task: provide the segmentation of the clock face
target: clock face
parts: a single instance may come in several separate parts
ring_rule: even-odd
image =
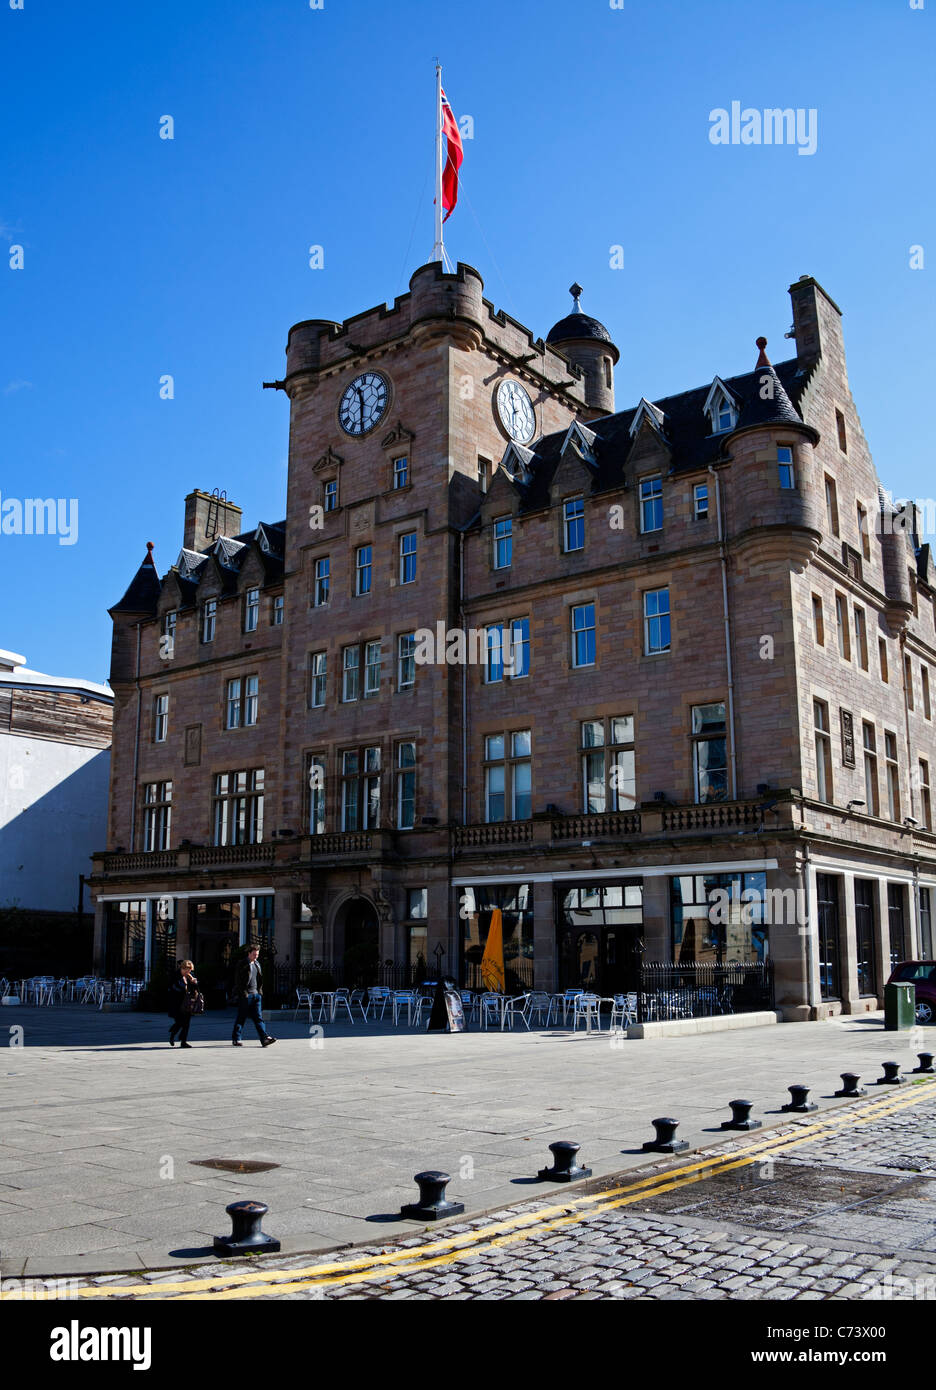
[[[496,397],[497,410],[502,426],[511,439],[522,444],[528,444],[533,438],[536,426],[534,409],[528,393],[518,381],[505,380],[498,387]]]
[[[390,388],[387,379],[378,372],[366,372],[355,377],[342,394],[339,406],[339,423],[344,432],[352,436],[361,436],[375,427],[383,417],[389,404]]]

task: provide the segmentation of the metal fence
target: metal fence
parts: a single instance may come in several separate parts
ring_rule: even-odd
[[[505,986],[505,994],[516,994],[531,991],[534,985],[534,962],[532,958],[519,956],[504,962]],[[482,978],[481,963],[465,961],[463,967],[463,988],[482,992],[485,988]]]
[[[642,1022],[663,1021],[770,1010],[774,1007],[774,980],[772,962],[741,962],[677,964],[648,962],[640,966],[638,989],[638,1020]]]

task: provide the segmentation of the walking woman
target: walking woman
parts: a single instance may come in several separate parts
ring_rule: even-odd
[[[192,1014],[192,1005],[198,997],[197,981],[193,973],[193,961],[185,960],[178,964],[176,977],[169,987],[169,997],[168,1012],[173,1021],[169,1031],[169,1045],[174,1047],[177,1033],[182,1048],[189,1048],[188,1035]]]

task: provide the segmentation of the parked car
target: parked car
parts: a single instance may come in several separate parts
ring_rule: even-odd
[[[936,961],[902,961],[894,967],[887,983],[913,983],[916,988],[916,1023],[921,1024],[928,1024],[936,1021]]]

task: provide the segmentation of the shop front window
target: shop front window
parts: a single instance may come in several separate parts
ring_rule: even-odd
[[[463,924],[462,949],[464,984],[467,989],[482,988],[481,966],[494,908],[501,908],[506,993],[510,994],[532,989],[534,945],[533,928],[533,901],[532,884],[487,885],[457,889],[460,897],[459,913]]]
[[[672,934],[672,958],[677,964],[767,961],[770,910],[775,898],[767,894],[765,873],[733,873],[702,875],[683,875],[671,878]],[[792,889],[779,896],[783,914],[797,911]]]

